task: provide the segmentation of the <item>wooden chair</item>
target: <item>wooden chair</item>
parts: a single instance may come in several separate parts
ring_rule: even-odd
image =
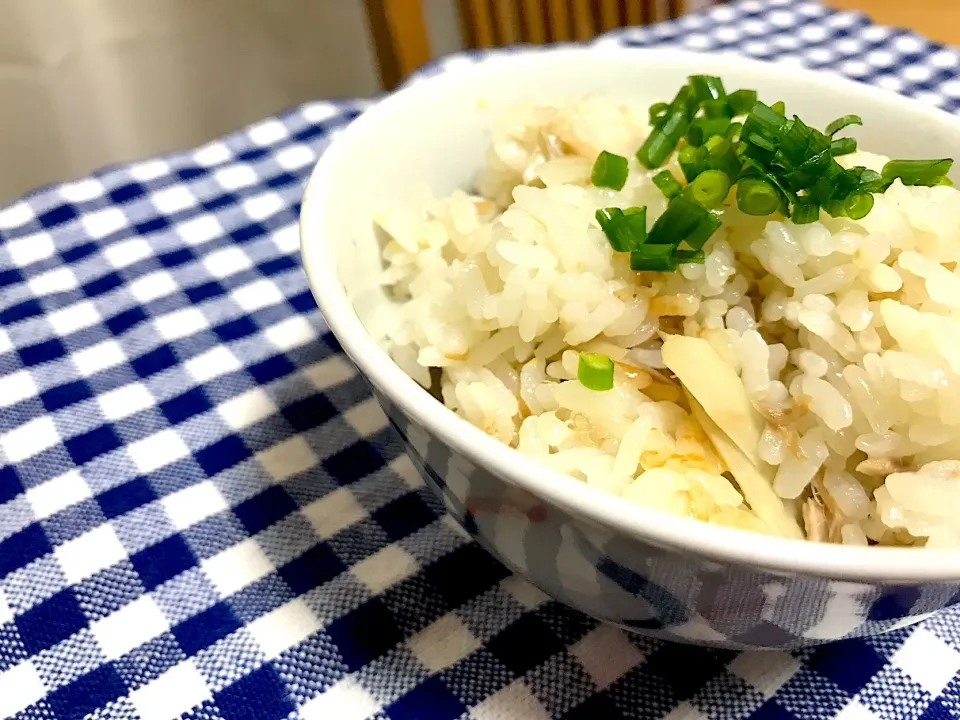
[[[559,0],[457,0],[457,9],[459,13],[462,39],[465,48],[486,48],[520,42],[538,44],[558,41],[585,40],[610,29],[676,17],[683,11],[683,0]],[[417,67],[430,59],[431,54],[420,0],[365,0],[369,24],[374,41],[383,87],[387,90],[393,88]]]

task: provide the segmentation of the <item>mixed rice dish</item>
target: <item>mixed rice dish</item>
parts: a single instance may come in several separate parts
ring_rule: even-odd
[[[748,90],[727,94],[718,78],[694,76],[671,102],[648,108],[594,96],[556,104],[521,103],[495,118],[491,144],[473,189],[382,211],[376,219],[383,236],[383,283],[396,301],[388,341],[391,355],[401,368],[467,421],[538,462],[628,501],[718,525],[792,538],[845,544],[960,547],[960,196],[946,177],[950,160],[896,161],[860,150],[842,131],[860,120],[847,115],[821,132],[809,127],[779,103],[767,106]]]

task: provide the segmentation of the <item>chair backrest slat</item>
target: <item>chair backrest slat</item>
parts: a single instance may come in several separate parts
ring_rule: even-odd
[[[625,16],[621,16],[621,6],[624,4],[618,0],[600,0],[599,4],[600,12],[599,30],[602,32],[614,29],[625,24],[626,20]]]
[[[518,0],[517,5],[523,42],[535,44],[542,44],[548,41],[548,27],[544,11],[543,0]]]
[[[626,25],[633,25],[646,24],[652,21],[654,14],[654,8],[651,7],[651,3],[643,2],[632,2],[629,0],[625,0],[620,4],[625,7]]]
[[[521,42],[523,38],[523,29],[520,23],[518,8],[514,0],[490,0],[490,6],[493,13],[496,17],[495,25],[498,31],[496,45],[506,45]]]
[[[589,39],[598,34],[618,27],[645,24],[660,19],[676,17],[682,13],[683,0],[457,0],[463,45],[468,48],[487,48],[519,42],[537,44]],[[376,48],[384,87],[390,89],[430,56],[420,0],[366,0],[369,21]],[[658,8],[664,8],[666,13],[658,13]]]

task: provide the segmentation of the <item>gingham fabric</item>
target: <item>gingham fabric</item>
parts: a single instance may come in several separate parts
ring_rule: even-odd
[[[300,268],[296,222],[301,192],[311,165],[336,133],[363,109],[363,102],[310,103],[192,151],[111,169],[35,193],[0,210],[0,716],[24,718],[320,718],[334,720],[617,718],[805,719],[960,718],[960,611],[946,611],[915,628],[798,652],[736,653],[685,647],[628,635],[561,606],[509,573],[459,530],[428,493],[364,385],[326,330]],[[621,32],[600,41],[723,49],[823,66],[956,110],[960,101],[960,54],[903,31],[877,27],[862,15],[831,12],[816,3],[769,0],[728,5],[669,24]],[[424,70],[477,60],[460,55]]]

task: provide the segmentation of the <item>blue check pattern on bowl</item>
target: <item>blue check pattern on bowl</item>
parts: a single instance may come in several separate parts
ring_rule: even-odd
[[[331,138],[366,106],[362,101],[310,103],[194,150],[115,168],[34,193],[0,210],[0,716],[23,718],[328,718],[337,720],[463,718],[743,718],[784,719],[960,718],[960,610],[948,610],[913,628],[801,651],[756,653],[698,649],[631,635],[569,610],[505,570],[463,532],[431,495],[363,382],[330,337],[310,295],[298,258],[297,214],[305,177]],[[863,15],[833,12],[814,2],[746,0],[657,26],[618,31],[597,42],[729,51],[835,70],[956,111],[960,102],[960,54],[908,32],[875,26]],[[424,75],[483,58],[460,54],[423,68]]]

